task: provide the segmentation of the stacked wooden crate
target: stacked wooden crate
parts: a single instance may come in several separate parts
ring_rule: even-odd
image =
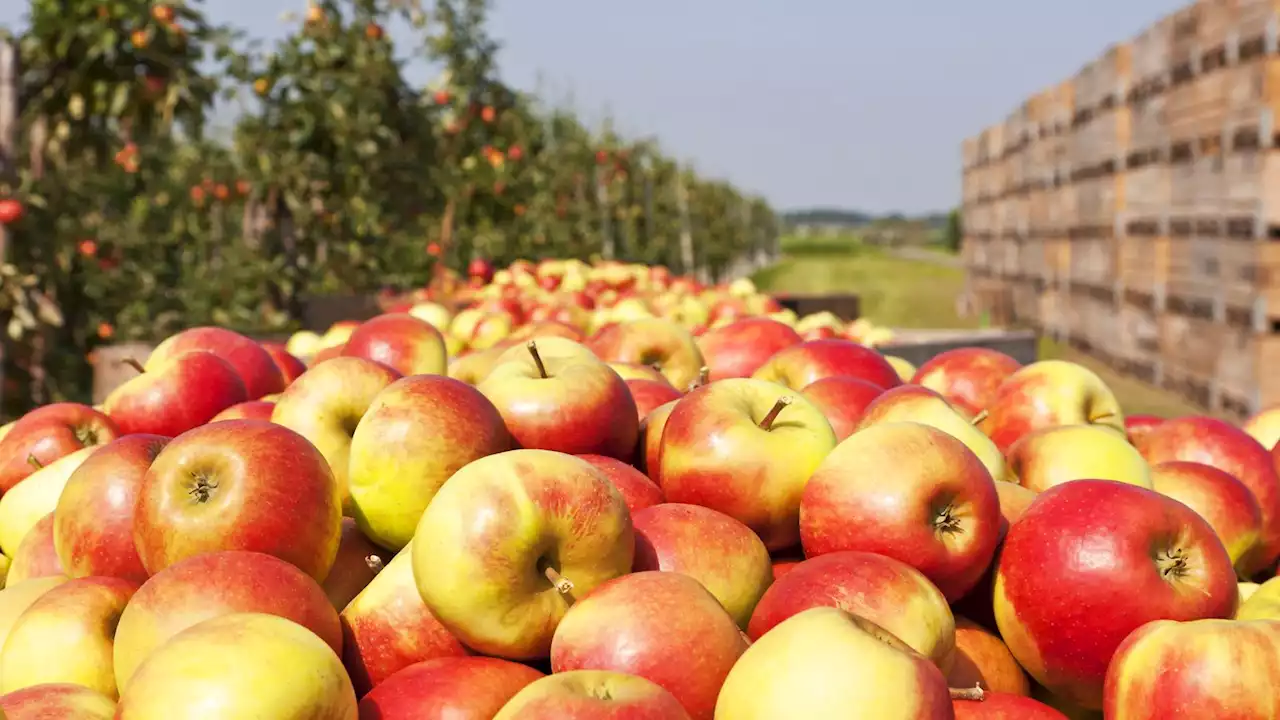
[[[965,168],[966,241],[991,250],[967,254],[972,273],[1003,284],[1014,297],[1018,320],[1068,340],[1142,379],[1177,391],[1215,411],[1240,416],[1280,402],[1280,373],[1268,373],[1272,359],[1280,360],[1280,38],[1280,0],[1200,0],[1149,27],[1128,43],[1116,44],[1071,80],[1034,96],[1011,117],[968,143]],[[986,297],[1000,297],[990,284]]]

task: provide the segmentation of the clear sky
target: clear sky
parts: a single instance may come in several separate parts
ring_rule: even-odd
[[[1078,0],[1052,3],[1039,0],[772,0],[497,0],[491,31],[505,44],[500,61],[503,78],[521,89],[543,88],[552,97],[570,96],[587,118],[601,118],[607,110],[628,135],[656,135],[671,154],[692,161],[702,173],[722,177],[769,198],[779,208],[830,206],[877,211],[931,211],[957,203],[960,183],[959,148],[962,139],[1006,116],[1025,96],[1071,75],[1110,43],[1129,37],[1185,3],[1179,0]],[[207,0],[203,5],[215,21],[233,23],[262,38],[276,37],[285,31],[280,14],[305,9],[305,0]],[[15,28],[28,3],[22,0],[0,0],[0,25]]]

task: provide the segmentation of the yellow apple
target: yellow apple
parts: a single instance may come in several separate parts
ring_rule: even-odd
[[[61,493],[72,473],[101,446],[88,446],[62,457],[33,473],[0,497],[0,548],[9,558],[13,557],[26,534],[45,516],[54,511]]]
[[[1008,475],[1005,479],[1016,482],[1038,493],[1066,482],[1083,479],[1110,480],[1152,489],[1153,481],[1150,465],[1121,433],[1109,427],[1092,425],[1066,425],[1038,430],[1024,436],[1007,451]]]
[[[865,408],[857,429],[861,430],[871,426],[902,422],[915,422],[933,427],[946,433],[959,440],[974,453],[990,473],[992,479],[1000,480],[1006,476],[1006,460],[991,440],[980,431],[939,393],[919,385],[903,385],[885,391]]]

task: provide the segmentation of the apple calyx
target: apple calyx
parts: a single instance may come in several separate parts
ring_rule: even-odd
[[[386,567],[382,559],[376,555],[369,555],[364,558],[365,565],[376,574]]]
[[[574,584],[553,568],[547,567],[544,571],[545,576],[561,595],[566,595],[574,589]]]
[[[132,368],[140,374],[142,374],[146,372],[143,364],[133,357],[121,359],[120,364],[126,365]]]
[[[1173,550],[1163,550],[1158,553],[1155,559],[1156,564],[1162,577],[1167,580],[1178,580],[1189,573],[1187,554],[1178,548]]]
[[[531,355],[539,372],[541,378],[545,379],[549,378],[545,365],[538,352],[536,342],[531,340],[527,343],[526,347]]]
[[[793,398],[789,396],[784,396],[779,398],[771,409],[759,423],[758,427],[763,430],[767,431],[771,430],[773,425],[781,411],[793,402]]]
[[[962,532],[960,524],[960,520],[956,515],[954,507],[949,504],[939,509],[934,518],[933,524],[936,531],[940,533],[958,533]]]
[[[950,695],[951,699],[957,700],[983,701],[985,698],[985,693],[980,684],[976,684],[971,688],[949,688]]]
[[[988,411],[984,409],[978,413],[971,419],[970,424],[976,426],[983,422],[989,415]]]
[[[46,466],[33,454],[29,454],[27,458],[27,462],[31,465],[37,470],[43,469]]]
[[[203,475],[198,474],[193,476],[194,483],[187,493],[196,503],[201,504],[208,502],[211,498],[214,490],[218,489],[218,483]]]

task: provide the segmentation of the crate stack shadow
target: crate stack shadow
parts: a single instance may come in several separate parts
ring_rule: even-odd
[[[1028,99],[1006,119],[963,142],[964,257],[969,277],[969,306],[996,322],[1025,325],[1086,352],[1121,371],[1173,391],[1217,414],[1241,417],[1280,402],[1280,374],[1270,370],[1280,351],[1280,88],[1280,1],[1204,0],[1164,18],[1129,41],[1112,46],[1073,77]]]

